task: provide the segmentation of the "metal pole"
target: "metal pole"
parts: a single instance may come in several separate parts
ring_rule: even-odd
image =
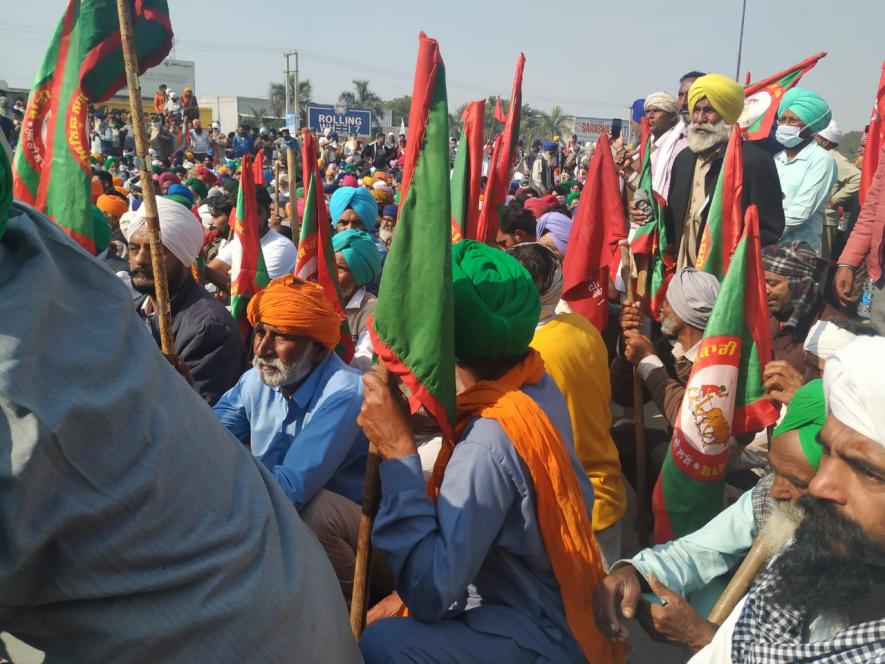
[[[293,51],[295,58],[294,81],[294,99],[296,120],[295,127],[296,131],[300,129],[300,120],[299,85],[299,59],[298,52],[297,50]]]
[[[742,48],[746,11],[746,0],[742,0],[742,10],[739,39],[739,44],[736,69],[735,80],[739,82],[740,78],[740,74],[742,54]]]
[[[285,115],[287,116],[289,112],[289,77],[290,73],[289,64],[289,54],[284,52],[285,64],[285,74],[284,95]]]

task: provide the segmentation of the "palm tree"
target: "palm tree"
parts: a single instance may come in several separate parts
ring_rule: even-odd
[[[283,84],[275,83],[270,83],[268,92],[270,113],[275,117],[282,117],[285,109],[285,90]]]
[[[265,117],[267,114],[267,109],[250,106],[250,110],[251,118],[246,118],[251,120],[255,127],[259,127],[263,126]]]
[[[549,113],[539,112],[540,118],[540,127],[548,140],[555,135],[562,135],[571,131],[573,120],[572,116],[565,115],[562,108],[558,106],[554,106]]]
[[[371,111],[377,123],[380,125],[380,119],[383,108],[383,101],[376,93],[370,90],[368,80],[358,79],[352,81],[354,87],[354,91],[343,91],[339,97],[339,102],[351,106],[355,106],[359,108]]]

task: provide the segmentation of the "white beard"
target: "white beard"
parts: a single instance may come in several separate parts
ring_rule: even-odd
[[[301,381],[312,371],[311,352],[314,348],[311,343],[300,358],[288,366],[279,357],[267,360],[257,357],[253,358],[252,364],[258,370],[261,381],[269,387],[280,387],[290,385]]]
[[[730,135],[730,127],[723,122],[715,124],[708,123],[698,124],[693,123],[688,125],[686,135],[688,146],[695,153],[703,153],[727,141]]]

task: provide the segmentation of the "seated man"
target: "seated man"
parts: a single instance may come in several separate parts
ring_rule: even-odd
[[[507,249],[515,245],[536,240],[536,219],[531,211],[517,205],[507,205],[502,209],[500,226],[497,232],[496,244],[503,249]]]
[[[613,661],[618,645],[604,638],[593,624],[590,605],[592,589],[604,574],[591,526],[592,488],[575,455],[567,404],[544,368],[540,355],[529,347],[540,312],[539,298],[530,276],[514,258],[481,243],[465,240],[452,246],[456,372],[461,390],[457,400],[462,413],[457,444],[443,446],[430,486],[436,500],[429,498],[408,416],[375,370],[365,375],[366,395],[359,422],[385,459],[381,466],[382,497],[372,537],[376,548],[388,554],[397,578],[397,589],[412,617],[384,619],[372,625],[362,635],[361,646],[366,662],[415,661],[479,661],[534,662]]]
[[[0,455],[3,459],[0,486],[0,625],[18,639],[44,652],[46,662],[156,662],[287,661],[295,652],[302,661],[361,662],[331,568],[319,544],[290,507],[278,484],[216,420],[184,381],[171,368],[132,311],[131,295],[121,281],[86,254],[54,223],[28,206],[14,204],[6,227],[11,177],[0,149]]]
[[[627,509],[627,499],[617,449],[610,434],[611,418],[610,408],[611,390],[607,368],[608,354],[601,334],[585,317],[574,313],[555,314],[555,308],[562,297],[563,279],[559,259],[541,243],[523,243],[508,250],[529,272],[541,298],[541,317],[530,345],[541,354],[548,373],[554,380],[565,398],[569,409],[577,456],[593,486],[595,497],[592,515],[592,523],[606,569],[621,556],[621,520]]]
[[[326,548],[346,598],[350,598],[362,491],[368,445],[356,422],[363,394],[359,371],[346,366],[333,351],[340,338],[340,319],[318,285],[288,275],[274,280],[250,300],[246,314],[254,330],[253,365],[213,408],[221,423],[239,440],[250,445],[252,454],[274,474],[286,495]]]
[[[289,238],[269,227],[273,202],[265,187],[256,184],[255,189],[261,249],[268,275],[271,279],[285,275],[293,272],[297,256],[297,249]],[[238,238],[234,237],[231,241],[221,247],[214,259],[210,261],[205,270],[206,278],[224,293],[230,293],[230,273],[232,265],[239,265],[242,257],[242,248]]]
[[[365,372],[372,366],[373,348],[368,329],[369,316],[374,309],[377,298],[366,290],[366,286],[379,280],[381,273],[381,257],[371,237],[364,231],[354,229],[336,233],[332,239],[333,249],[335,253],[338,277],[349,328],[353,338],[355,353],[350,365]]]
[[[329,209],[335,233],[353,229],[366,231],[371,234],[375,232],[378,216],[378,205],[368,190],[363,187],[353,187],[343,186],[336,189],[330,198]]]
[[[822,450],[816,438],[826,418],[822,381],[816,380],[800,389],[791,403],[784,420],[774,432],[770,449],[771,474],[699,530],[676,540],[641,551],[631,559],[617,562],[604,582],[598,585],[594,600],[594,610],[599,628],[612,638],[627,639],[630,635],[619,619],[638,617],[644,627],[655,639],[683,645],[694,651],[701,650],[713,637],[717,626],[706,621],[684,598],[705,588],[740,564],[764,525],[763,537],[776,549],[783,545],[801,516],[795,506],[796,501],[804,494],[820,463]],[[650,590],[666,602],[662,605],[651,605],[641,594]]]
[[[157,204],[170,299],[175,352],[182,360],[193,378],[197,392],[211,405],[226,391],[234,385],[242,372],[245,362],[245,349],[241,333],[227,309],[193,279],[191,267],[201,248],[204,236],[203,228],[186,206],[164,197],[157,197]],[[144,296],[138,303],[138,313],[145,321],[158,343],[160,338],[154,300],[155,287],[144,205],[127,225],[131,287]]]
[[[885,611],[882,597],[885,586],[885,519],[885,414],[880,399],[885,390],[885,339],[878,337],[859,338],[838,351],[826,364],[823,381],[828,415],[819,437],[824,451],[820,466],[799,504],[805,515],[790,543],[755,580],[753,586],[720,627],[711,643],[691,660],[691,664],[763,662],[878,662],[885,656]]]

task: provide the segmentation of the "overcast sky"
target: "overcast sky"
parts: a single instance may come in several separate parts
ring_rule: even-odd
[[[212,0],[169,0],[177,58],[196,61],[196,94],[266,96],[269,82],[283,80],[283,50],[300,50],[300,77],[312,80],[315,101],[333,103],[354,78],[370,79],[372,89],[384,98],[410,94],[419,30],[438,39],[446,66],[450,107],[489,95],[508,96],[518,51],[525,51],[524,102],[546,110],[557,104],[571,115],[621,116],[631,101],[661,88],[674,94],[680,74],[692,69],[735,75],[741,6],[741,0],[718,0],[702,3],[631,0],[622,3],[564,0],[550,2],[482,0],[345,2]],[[885,53],[885,0],[807,0],[799,4],[770,0],[748,0],[741,78],[748,69],[756,81],[824,50],[830,53],[800,83],[821,93],[831,104],[836,120],[847,130],[861,128],[867,121]],[[4,1],[0,31],[0,78],[17,87],[28,87],[67,0],[27,0],[23,2]]]

